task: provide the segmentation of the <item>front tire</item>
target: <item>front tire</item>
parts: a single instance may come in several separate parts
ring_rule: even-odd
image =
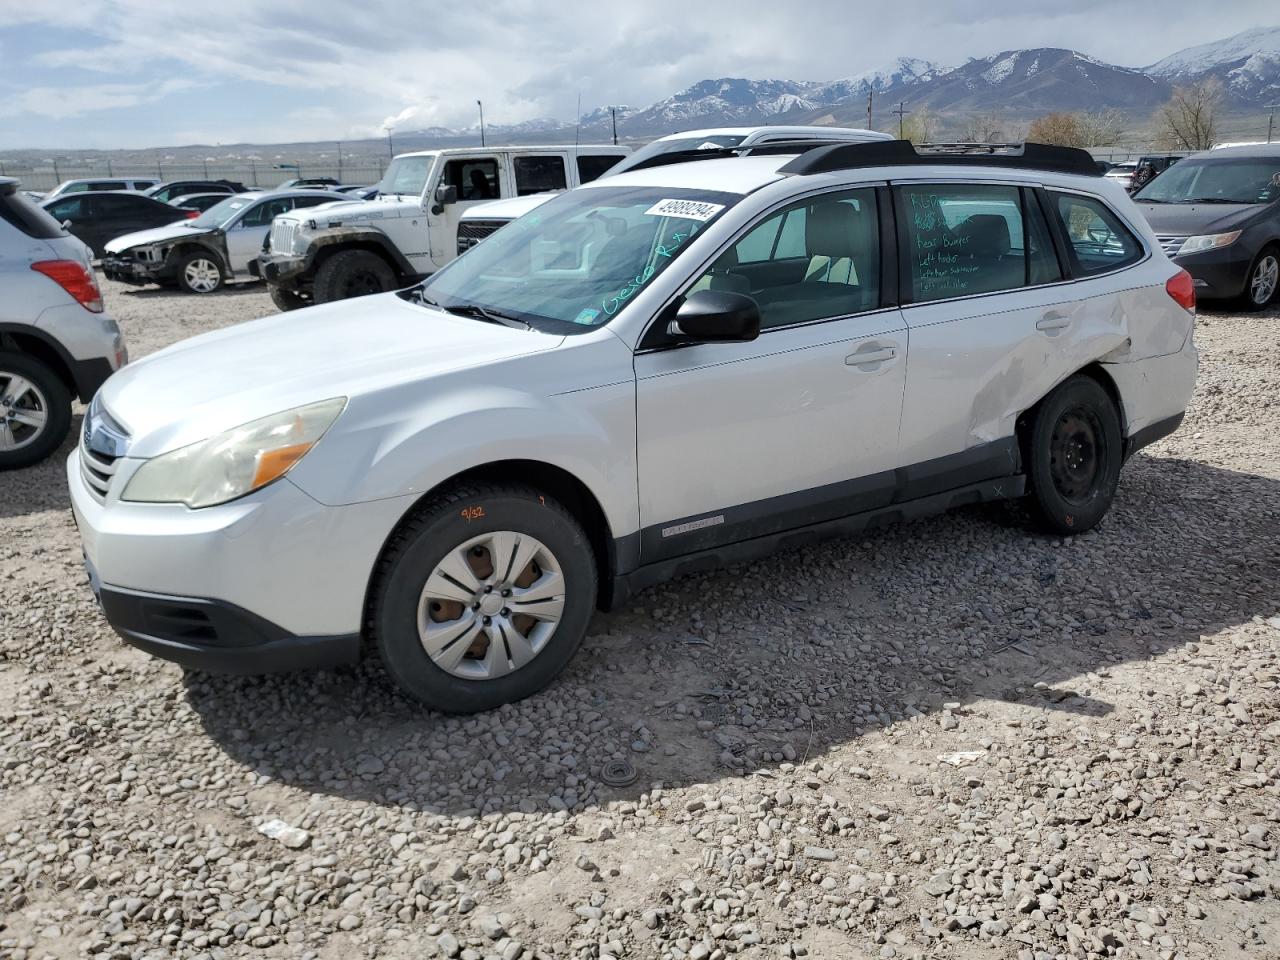
[[[1123,456],[1122,428],[1116,406],[1104,388],[1093,378],[1077,374],[1060,385],[1040,403],[1032,423],[1028,447],[1029,511],[1037,525],[1050,532],[1066,535],[1083,533],[1097,525],[1109,509],[1116,493]]]
[[[297,293],[271,284],[269,288],[269,294],[274,305],[283,312],[292,311],[309,305],[309,301]]]
[[[425,502],[393,536],[377,568],[366,626],[389,674],[404,691],[430,707],[453,713],[473,713],[522,699],[542,689],[563,670],[581,643],[595,606],[597,587],[595,558],[589,541],[579,522],[557,501],[528,486],[487,484],[457,488]]]
[[[390,266],[378,255],[366,250],[347,250],[335,254],[321,264],[316,273],[313,285],[313,301],[318,304],[390,291],[395,285],[395,274]]]
[[[197,294],[207,294],[215,292],[223,286],[223,276],[220,264],[212,254],[196,251],[184,256],[178,265],[177,276],[178,285],[186,292]]]
[[[71,416],[71,397],[67,387],[54,371],[40,361],[26,354],[0,351],[0,470],[16,469],[32,465],[45,459],[59,447],[69,432]]]
[[[1277,291],[1280,287],[1280,246],[1271,243],[1260,251],[1250,268],[1239,304],[1244,310],[1257,311],[1264,309],[1275,300]]]

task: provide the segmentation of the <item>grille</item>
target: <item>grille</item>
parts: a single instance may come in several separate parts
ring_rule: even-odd
[[[270,236],[270,246],[273,252],[289,254],[293,252],[293,243],[296,226],[295,222],[284,219],[276,219],[273,223]]]
[[[95,397],[86,414],[80,440],[80,472],[89,493],[100,503],[105,501],[120,460],[128,444],[128,434],[101,407],[99,400]]]
[[[1157,240],[1161,248],[1165,254],[1171,257],[1175,256],[1183,243],[1188,238],[1184,235],[1157,235]]]
[[[503,220],[471,220],[459,223],[457,239],[457,251],[459,255],[477,244],[511,221]]]

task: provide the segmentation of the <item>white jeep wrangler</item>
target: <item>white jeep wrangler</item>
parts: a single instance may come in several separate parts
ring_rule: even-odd
[[[472,205],[496,199],[562,191],[594,180],[629,153],[628,147],[597,145],[442,149],[397,155],[388,167],[374,199],[362,202],[340,202],[277,217],[256,264],[256,272],[268,283],[275,304],[283,310],[392,290],[429,276],[455,257],[458,215]]]

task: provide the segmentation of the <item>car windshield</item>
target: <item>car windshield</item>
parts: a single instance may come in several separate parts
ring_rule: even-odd
[[[422,193],[435,158],[435,154],[397,157],[390,163],[378,185],[378,193],[386,195],[396,194],[418,196]]]
[[[550,332],[571,333],[606,324],[689,246],[692,238],[741,198],[738,194],[648,186],[644,187],[589,187],[565,193],[505,226],[408,294],[452,312],[469,313],[483,320],[512,321]]]
[[[198,217],[184,222],[183,224],[198,228],[217,228],[223,226],[242,210],[253,202],[253,198],[231,196],[209,208]]]
[[[613,176],[642,165],[654,157],[666,154],[700,150],[722,149],[737,146],[746,138],[742,135],[712,135],[708,136],[653,141],[608,170],[606,176]]]
[[[1231,159],[1208,158],[1203,160],[1184,160],[1174,165],[1135,195],[1135,201],[1157,203],[1222,203],[1255,204],[1271,202],[1280,198],[1280,156]]]

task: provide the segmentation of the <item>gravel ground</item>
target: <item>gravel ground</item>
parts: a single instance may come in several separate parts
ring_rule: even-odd
[[[1280,315],[1200,315],[1201,381],[1182,431],[1130,461],[1113,512],[1100,529],[1069,541],[1029,534],[994,509],[965,511],[650,589],[625,612],[598,617],[568,674],[536,698],[471,719],[444,717],[404,700],[373,663],[342,671],[250,679],[190,675],[123,646],[100,617],[85,583],[59,460],[0,478],[0,957],[532,958],[913,957],[1280,957]],[[252,287],[203,298],[105,285],[137,357],[176,339],[273,311],[266,294]],[[635,765],[637,781],[608,787],[601,768],[619,758]]]

